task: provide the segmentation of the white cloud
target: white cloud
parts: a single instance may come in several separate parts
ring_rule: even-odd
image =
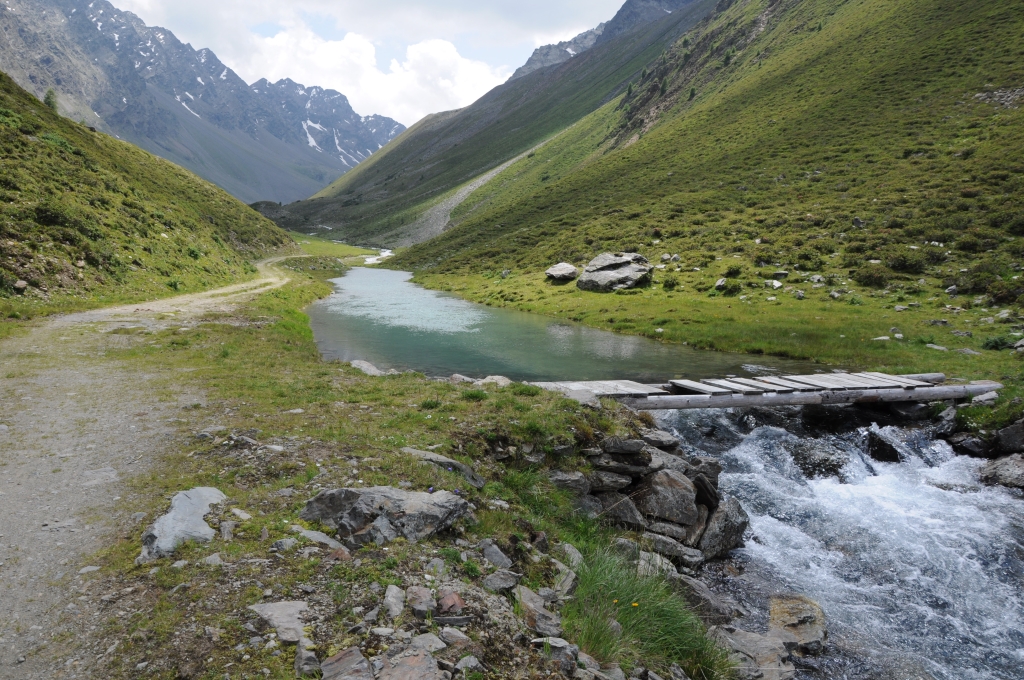
[[[197,48],[207,47],[246,80],[291,78],[308,86],[318,85],[343,92],[359,114],[380,113],[410,125],[429,113],[466,106],[503,81],[540,45],[566,39],[611,18],[624,0],[446,0],[391,0],[384,2],[356,0],[111,0],[117,7],[137,13],[148,25],[161,25]],[[268,37],[267,26],[280,26],[280,31]]]

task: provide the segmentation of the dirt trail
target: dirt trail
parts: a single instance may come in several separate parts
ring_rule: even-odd
[[[86,556],[102,547],[114,528],[109,520],[120,490],[119,480],[144,472],[181,434],[181,407],[202,401],[202,395],[183,390],[161,398],[152,387],[159,375],[140,373],[131,366],[106,356],[107,351],[139,342],[134,337],[109,333],[118,327],[174,328],[208,312],[229,312],[240,302],[288,282],[287,275],[272,266],[284,256],[262,262],[258,279],[211,291],[147,303],[90,311],[31,323],[26,332],[0,342],[0,678],[51,678],[49,655],[46,647],[61,615],[77,615],[76,591]],[[141,530],[143,519],[134,526],[118,526],[118,531]],[[76,677],[73,664],[66,677]]]

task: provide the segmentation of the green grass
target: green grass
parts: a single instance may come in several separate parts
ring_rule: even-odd
[[[288,232],[289,236],[294,240],[304,253],[312,256],[337,258],[341,259],[354,258],[377,255],[377,251],[352,246],[332,240],[313,235],[309,235],[296,232]]]
[[[0,73],[0,317],[26,318],[35,315],[167,296],[214,287],[252,276],[256,271],[250,262],[291,243],[279,228],[221,190],[174,165],[137,148],[60,117],[6,76]],[[18,291],[17,281],[27,282],[27,290]]]

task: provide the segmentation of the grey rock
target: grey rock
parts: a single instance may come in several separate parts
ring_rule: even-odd
[[[284,642],[297,643],[304,638],[302,614],[309,610],[306,602],[298,601],[284,601],[280,602],[253,605],[248,608],[255,612],[275,629],[279,639]]]
[[[304,538],[315,543],[326,546],[332,550],[336,550],[345,546],[333,539],[324,533],[319,531],[308,530],[300,526],[296,525],[291,529],[300,535]]]
[[[698,473],[689,478],[693,484],[696,490],[696,502],[698,506],[703,505],[713,510],[719,506],[720,498],[717,488],[702,474]]]
[[[438,613],[445,615],[457,615],[461,614],[466,605],[466,603],[459,593],[450,588],[441,588],[438,592]]]
[[[678,574],[668,579],[674,588],[682,594],[695,609],[702,620],[707,624],[723,624],[746,613],[734,602],[730,598],[716,594],[704,583],[692,577],[682,574]]]
[[[600,663],[595,659],[589,655],[581,651],[578,655],[577,661],[582,664],[585,670],[596,671],[600,671]]]
[[[429,574],[437,578],[441,577],[446,571],[446,566],[444,560],[440,558],[433,558],[428,563],[424,569],[425,573]]]
[[[208,566],[221,566],[225,564],[219,553],[215,553],[201,560],[202,563]]]
[[[573,502],[574,508],[583,515],[589,518],[597,518],[603,511],[603,506],[598,498],[590,495],[575,498]]]
[[[271,550],[284,551],[289,551],[295,548],[298,542],[296,539],[290,538],[286,538],[275,541],[271,546]]]
[[[369,376],[376,377],[384,376],[386,374],[370,362],[360,360],[350,362],[351,366]]]
[[[668,558],[677,564],[692,570],[698,569],[704,563],[704,554],[699,550],[686,546],[671,538],[657,534],[646,532],[642,536],[642,544],[657,553]]]
[[[491,592],[499,593],[510,590],[518,584],[521,575],[511,571],[503,569],[499,570],[489,575],[483,579],[482,584],[484,588]]]
[[[641,439],[627,439],[620,437],[614,436],[612,437],[607,437],[602,443],[601,447],[604,452],[609,454],[628,455],[643,455],[648,443]],[[648,453],[648,457],[642,462],[647,463],[651,461]]]
[[[598,680],[627,680],[627,679],[624,673],[618,665],[613,665],[605,668],[599,673],[595,674],[595,678]]]
[[[471,466],[432,452],[418,450],[410,447],[404,447],[402,452],[424,461],[432,463],[440,467],[461,472],[468,482],[477,489],[482,489],[486,482]]]
[[[552,637],[560,637],[562,630],[560,616],[546,609],[544,600],[534,592],[524,586],[517,586],[514,591],[521,608],[524,620],[528,628],[543,636]]]
[[[728,626],[720,626],[709,629],[709,635],[718,641],[729,653],[729,658],[736,666],[735,672],[737,680],[792,680],[796,675],[794,665],[788,661],[789,654],[782,640],[774,636],[765,636]]]
[[[356,532],[347,538],[348,545],[354,549],[371,543],[381,546],[386,544],[398,537],[398,532],[390,522],[386,516],[382,515],[376,518],[370,525],[361,530]]]
[[[808,478],[817,478],[838,476],[843,468],[851,461],[848,453],[826,441],[818,439],[814,440],[799,440],[789,450],[794,462]]]
[[[749,525],[749,518],[737,499],[726,496],[709,520],[707,526],[698,546],[708,560],[727,554],[730,551],[743,545],[743,535]]]
[[[431,633],[426,633],[413,637],[410,643],[411,649],[419,649],[431,653],[443,650],[447,648],[447,644],[442,641],[439,637]]]
[[[484,670],[483,664],[474,656],[470,655],[460,660],[455,666],[455,670],[465,672],[465,671]]]
[[[378,518],[383,517],[402,536],[412,542],[419,541],[447,528],[469,512],[469,503],[458,495],[445,491],[433,493],[414,492],[388,487],[372,487],[364,489],[354,489],[346,488],[324,491],[308,502],[300,515],[306,521],[317,521],[336,530],[343,536],[350,536],[366,528]]]
[[[421,620],[436,613],[437,607],[436,603],[430,590],[421,586],[412,586],[406,589],[406,601],[415,616]]]
[[[321,665],[324,680],[373,680],[373,675],[369,663],[362,654],[358,647],[351,647],[324,661]]]
[[[607,492],[596,495],[602,504],[604,517],[611,522],[631,528],[646,528],[646,522],[634,503],[628,496],[615,492]]]
[[[1007,454],[1018,453],[1024,451],[1024,421],[1020,421],[1012,425],[1002,429],[997,432],[996,441],[1000,453]]]
[[[903,459],[903,455],[896,442],[890,436],[877,429],[873,428],[867,432],[867,450],[869,455],[875,460],[882,462],[901,462]]]
[[[562,552],[565,556],[568,563],[571,568],[576,569],[580,567],[583,563],[583,556],[581,552],[571,544],[563,542],[561,545]]]
[[[549,278],[560,281],[569,281],[574,280],[580,275],[577,269],[573,264],[563,262],[553,266],[545,271],[545,275]]]
[[[159,558],[171,556],[179,545],[187,541],[206,543],[212,540],[216,532],[206,524],[203,518],[209,511],[211,505],[225,501],[226,497],[220,490],[210,487],[199,487],[178,493],[172,498],[170,512],[158,518],[142,537],[142,550],[135,564],[143,564]]]
[[[555,662],[564,675],[571,676],[577,667],[577,662],[579,654],[579,647],[559,637],[544,637],[531,640],[531,646],[540,650],[545,657]]]
[[[670,680],[690,680],[690,677],[676,664],[672,664],[670,668]],[[649,678],[649,680],[655,680],[650,678]]]
[[[635,496],[637,500],[637,508],[644,514],[673,522],[682,525],[691,525],[699,519],[696,504],[697,493],[693,482],[683,474],[673,470],[661,470],[645,478],[642,482]]]
[[[600,410],[603,408],[597,395],[593,392],[586,390],[564,390],[563,396],[578,403],[583,406],[596,410]]]
[[[679,446],[679,442],[678,438],[668,432],[654,429],[646,429],[641,431],[641,438],[648,444],[658,449],[673,450]]]
[[[571,596],[574,592],[578,583],[578,575],[570,568],[557,560],[551,559],[558,572],[553,589],[559,598],[565,598]]]
[[[77,572],[81,575],[92,573],[99,571],[101,568],[97,566],[87,566],[82,568]]]
[[[591,491],[591,485],[586,476],[580,472],[574,472],[554,471],[549,474],[549,479],[555,487],[568,490],[578,495],[583,496],[588,495]]]
[[[444,627],[440,633],[440,637],[447,645],[458,648],[465,647],[472,644],[472,639],[456,628],[450,627]]]
[[[1012,488],[1024,489],[1024,454],[1014,454],[987,463],[980,469],[980,478],[983,483],[989,485],[1000,485]]]
[[[593,259],[587,266],[577,282],[577,286],[580,290],[600,292],[608,292],[616,290],[633,288],[650,282],[652,267],[646,258],[636,253],[628,253],[616,254],[604,253]]]
[[[221,536],[221,540],[230,541],[233,539],[233,530],[238,527],[238,522],[228,521],[222,521],[219,527]]]
[[[716,458],[708,456],[698,456],[691,459],[692,473],[688,473],[687,476],[698,474],[703,474],[716,489],[719,487],[719,478],[722,471],[722,466],[720,461]]]
[[[775,596],[770,599],[769,631],[781,639],[789,650],[801,656],[820,655],[824,650],[824,646],[827,639],[827,632],[824,612],[817,603],[804,596]]]
[[[714,285],[714,289],[718,291],[723,291],[728,284],[728,280],[724,278],[719,278]]]
[[[372,609],[363,616],[363,621],[370,624],[374,623],[378,620],[381,608],[379,606]]]
[[[382,655],[382,668],[376,680],[441,680],[441,673],[436,662],[430,654],[422,651],[404,653],[392,659]]]
[[[656,553],[640,550],[637,564],[637,572],[639,576],[649,576],[666,575],[670,576],[677,573],[676,568],[670,560]]]
[[[171,568],[176,569],[183,569],[190,563],[186,560],[180,560],[175,562],[171,566]]]
[[[314,652],[306,648],[301,642],[297,647],[294,668],[297,677],[301,678],[304,677],[319,676],[321,669],[319,662]]]
[[[616,456],[605,454],[597,456],[588,460],[595,469],[631,477],[641,477],[660,469],[660,467],[646,463],[639,463],[635,464],[624,461],[622,456]]]
[[[649,532],[666,536],[681,542],[688,536],[688,528],[676,524],[665,522],[652,522],[647,527]]]
[[[512,560],[505,555],[495,543],[492,539],[485,539],[477,546],[482,550],[484,558],[500,569],[507,569],[513,566]]]
[[[637,542],[623,537],[617,537],[612,542],[610,547],[613,551],[626,558],[632,560],[636,560],[640,552],[640,548]]]
[[[947,441],[954,449],[957,454],[976,457],[989,457],[992,451],[991,446],[988,442],[973,434],[968,432],[960,432],[949,437]]]
[[[598,470],[586,476],[586,480],[589,484],[591,491],[595,492],[618,491],[631,485],[633,481],[631,477],[604,470]]]
[[[400,616],[405,606],[405,591],[394,585],[389,585],[386,590],[383,605],[390,619],[394,619]]]

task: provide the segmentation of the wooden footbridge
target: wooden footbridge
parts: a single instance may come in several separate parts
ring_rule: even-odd
[[[561,392],[572,398],[600,397],[614,398],[633,408],[644,410],[693,409],[763,406],[890,403],[903,402],[924,402],[967,399],[1001,389],[1003,385],[990,381],[947,384],[945,374],[891,375],[873,372],[857,373],[825,373],[795,376],[760,376],[749,378],[730,377],[722,379],[684,380],[669,380],[666,384],[649,385],[626,380],[539,382],[531,383],[544,389]]]

